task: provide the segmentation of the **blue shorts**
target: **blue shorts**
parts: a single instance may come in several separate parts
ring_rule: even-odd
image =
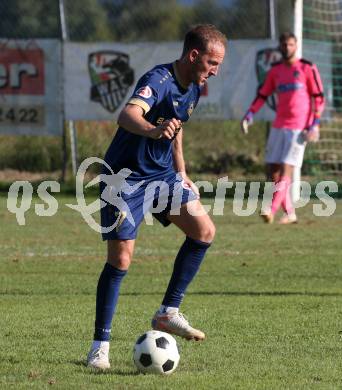
[[[171,223],[167,217],[169,212],[179,215],[180,206],[193,200],[198,199],[198,196],[175,174],[160,181],[154,181],[146,184],[144,183],[132,191],[132,186],[127,185],[118,192],[115,190],[108,193],[108,187],[102,182],[100,183],[101,211],[101,218],[102,236],[103,240],[130,240],[136,238],[139,226],[147,213],[151,213],[163,226],[167,226]]]

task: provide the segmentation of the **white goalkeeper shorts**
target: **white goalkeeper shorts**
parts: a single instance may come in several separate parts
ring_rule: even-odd
[[[284,128],[280,129],[276,128],[271,128],[266,147],[265,160],[266,163],[282,164],[286,164],[301,168],[300,167],[302,166],[306,144],[305,138],[302,130],[297,130]]]

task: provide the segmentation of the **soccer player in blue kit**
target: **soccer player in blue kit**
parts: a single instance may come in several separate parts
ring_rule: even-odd
[[[208,78],[216,75],[224,58],[226,46],[226,38],[214,25],[197,25],[186,34],[181,58],[172,63],[157,66],[143,75],[138,82],[131,98],[119,115],[118,122],[119,128],[105,156],[105,160],[115,173],[124,168],[129,169],[130,174],[125,180],[132,186],[139,184],[138,188],[131,194],[120,194],[128,207],[127,211],[133,216],[134,223],[127,218],[126,213],[109,203],[101,209],[101,227],[112,226],[119,217],[120,221],[116,228],[103,234],[103,239],[107,241],[107,261],[100,276],[97,287],[95,328],[94,339],[87,360],[88,366],[98,369],[106,369],[110,367],[109,358],[109,344],[112,320],[118,300],[120,286],[132,260],[137,230],[144,217],[145,203],[155,204],[162,190],[146,197],[146,190],[149,184],[155,181],[162,181],[167,184],[166,205],[165,209],[152,215],[165,226],[173,223],[186,235],[185,240],[176,257],[172,274],[160,308],[152,319],[152,328],[174,334],[189,340],[202,340],[206,337],[203,332],[192,327],[178,310],[186,290],[198,270],[207,250],[210,246],[215,234],[215,226],[200,202],[197,188],[187,175],[183,156],[182,143],[183,133],[182,124],[188,120],[199,99],[201,87],[205,84]],[[180,199],[178,213],[173,213],[172,202],[173,197]]]

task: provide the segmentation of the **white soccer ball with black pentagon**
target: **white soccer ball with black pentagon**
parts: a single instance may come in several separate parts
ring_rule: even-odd
[[[145,333],[138,338],[134,347],[134,352],[133,359],[136,366],[140,372],[166,375],[171,374],[176,368],[179,362],[180,357],[176,341],[170,334],[163,332],[151,330]]]

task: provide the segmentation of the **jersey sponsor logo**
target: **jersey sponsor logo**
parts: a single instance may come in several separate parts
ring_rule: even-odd
[[[145,86],[140,88],[139,88],[136,93],[136,95],[140,96],[146,99],[150,98],[152,95],[152,91],[150,87],[149,86]]]
[[[279,84],[277,87],[277,91],[281,93],[293,91],[301,89],[304,87],[303,83],[299,82],[297,82],[293,83]]]
[[[273,63],[277,62],[281,59],[281,55],[280,51],[276,48],[267,48],[258,51],[256,55],[256,60],[255,64],[256,68],[256,74],[259,86],[264,83],[266,76],[268,72],[271,68]],[[266,104],[273,110],[275,111],[277,102],[276,101],[276,96],[272,95],[266,100]]]
[[[93,101],[101,104],[103,108],[112,113],[120,106],[134,80],[134,71],[129,65],[129,56],[124,53],[112,51],[97,51],[99,52],[90,53],[88,57],[88,68],[92,86],[91,85],[90,98]]]

